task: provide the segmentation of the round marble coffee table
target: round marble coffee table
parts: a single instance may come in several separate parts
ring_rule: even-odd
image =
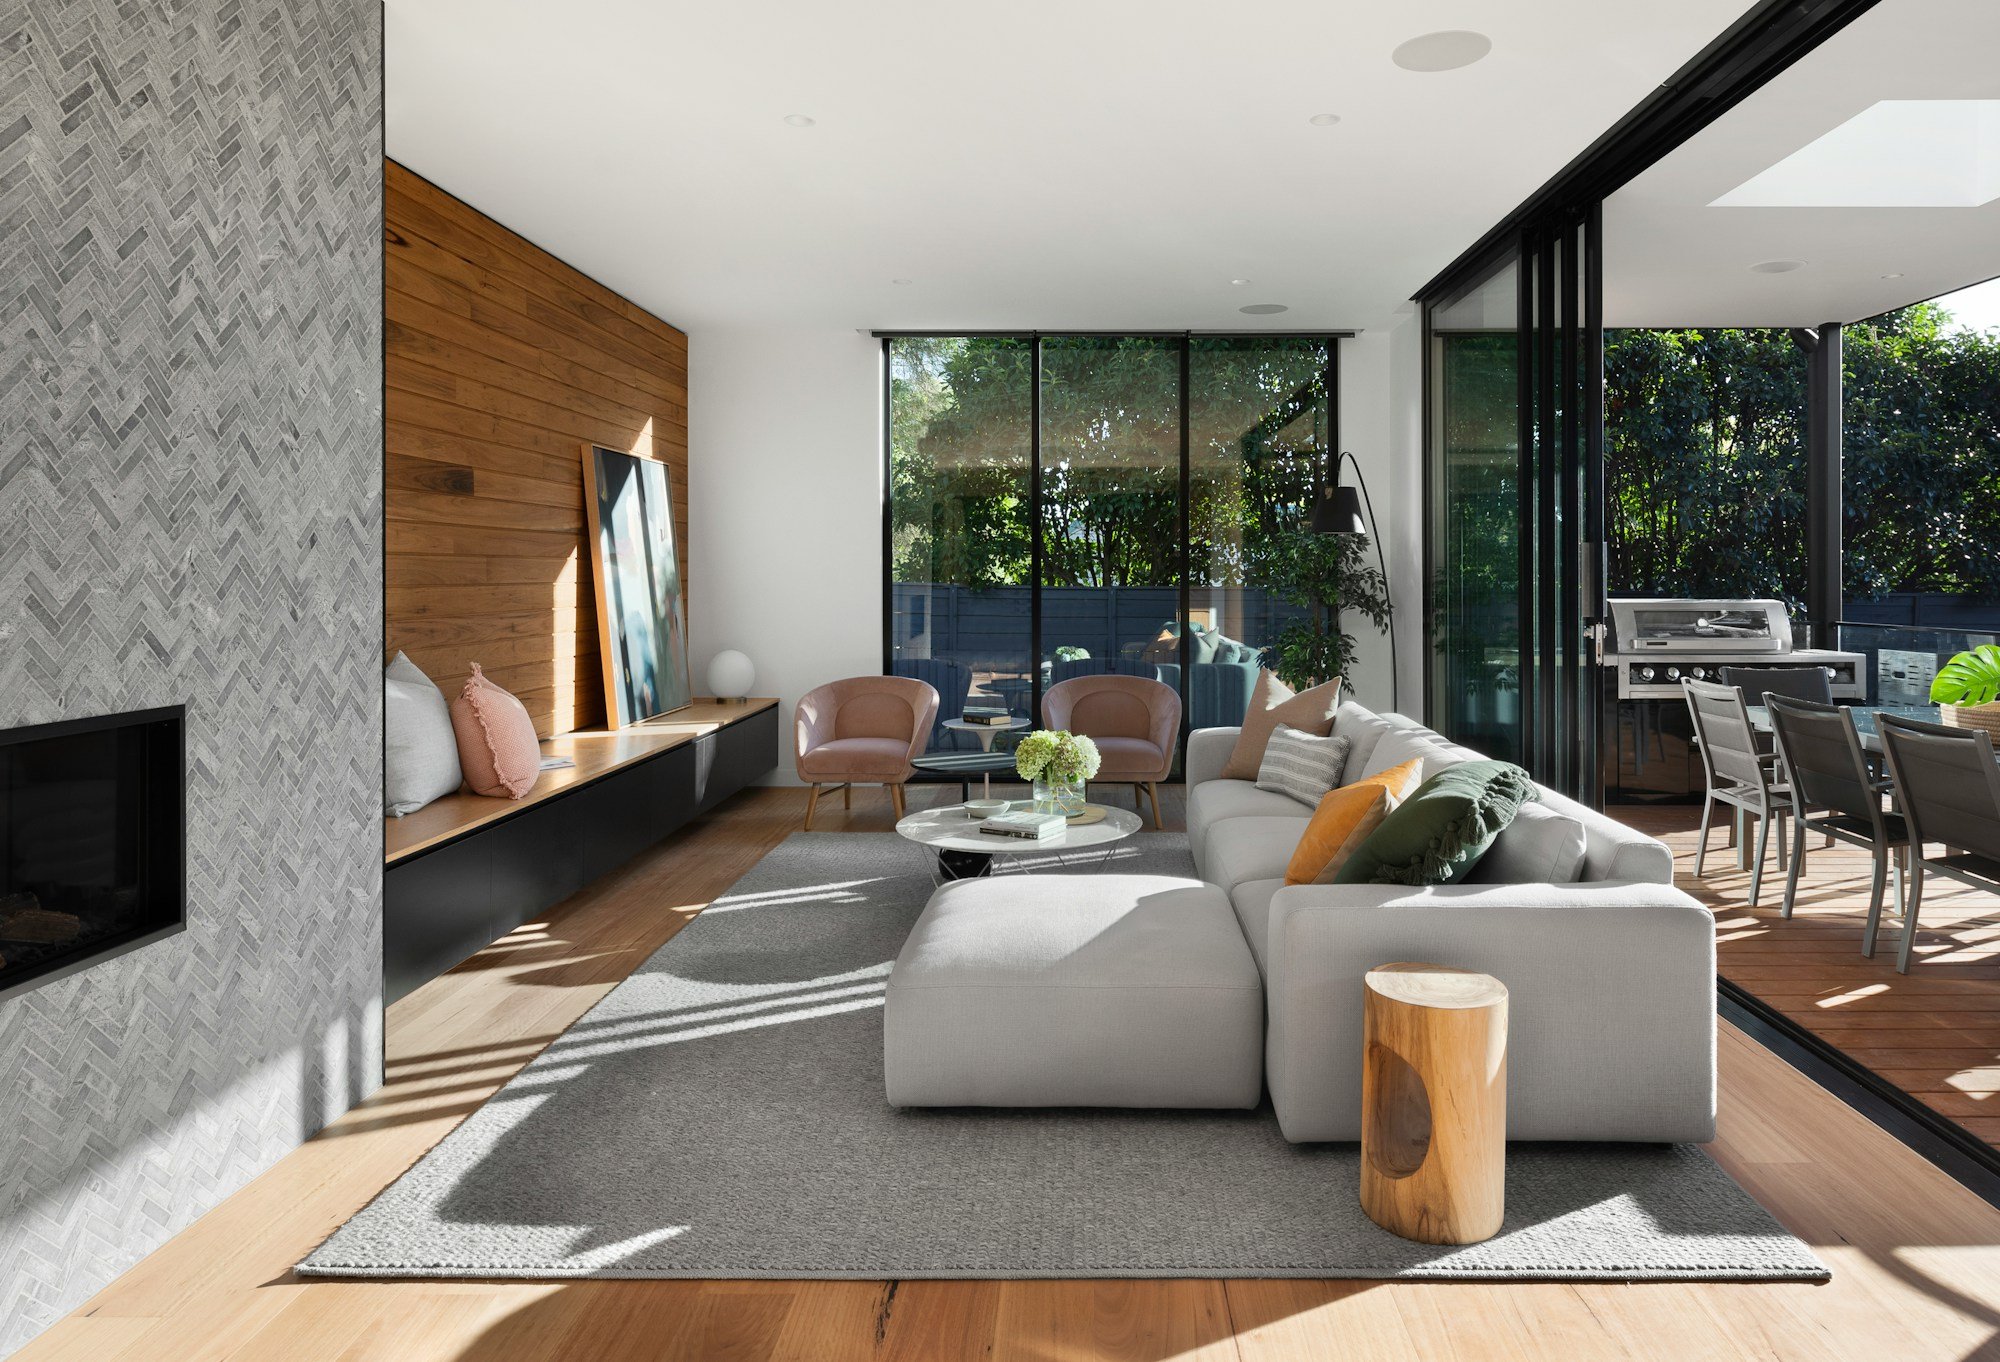
[[[1094,823],[1072,825],[1049,837],[1034,840],[997,837],[979,832],[976,819],[961,806],[949,806],[910,813],[896,824],[898,835],[933,849],[937,876],[940,881],[982,877],[991,873],[996,858],[1033,854],[1052,854],[1065,861],[1070,853],[1108,847],[1140,830],[1143,821],[1134,813],[1116,807],[1093,805],[1104,810],[1104,818]],[[1100,865],[1110,857],[1108,852],[1096,859]],[[1029,801],[1016,801],[1014,808],[1026,807]]]

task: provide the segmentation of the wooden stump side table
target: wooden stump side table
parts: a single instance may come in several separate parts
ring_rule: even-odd
[[[1507,989],[1491,976],[1440,965],[1408,962],[1383,965],[1366,974],[1360,1200],[1373,1222],[1404,1238],[1432,1244],[1469,1244],[1490,1238],[1499,1230],[1504,1212]]]

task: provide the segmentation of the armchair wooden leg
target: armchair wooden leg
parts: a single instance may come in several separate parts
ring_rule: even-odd
[[[1154,828],[1158,830],[1163,830],[1163,825],[1158,798],[1157,782],[1147,782],[1146,789],[1152,805]]]
[[[905,786],[901,784],[891,784],[889,788],[895,816],[898,821],[906,816],[906,795]]]
[[[812,830],[814,816],[820,792],[820,785],[816,782],[811,785],[804,821],[804,830]]]
[[[843,805],[843,809],[851,812],[852,804],[851,800],[852,792],[852,781],[842,785]]]

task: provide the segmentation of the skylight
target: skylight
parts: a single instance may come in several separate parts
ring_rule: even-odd
[[[2000,99],[1880,100],[1712,202],[1717,207],[1979,207],[2000,197]]]

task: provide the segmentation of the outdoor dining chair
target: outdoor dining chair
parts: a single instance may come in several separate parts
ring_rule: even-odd
[[[1757,734],[1749,720],[1742,692],[1734,687],[1687,680],[1682,681],[1705,771],[1705,788],[1695,874],[1702,875],[1714,805],[1724,804],[1758,817],[1759,828],[1749,896],[1751,907],[1757,904],[1772,825],[1791,809],[1791,792],[1776,776],[1777,754],[1761,750]],[[1787,864],[1783,827],[1779,829],[1779,868]]]
[[[1893,878],[1898,915],[1904,912],[1902,863],[1910,838],[1904,817],[1883,807],[1891,783],[1872,775],[1850,710],[1772,695],[1768,704],[1778,744],[1791,780],[1796,809],[1794,855],[1783,901],[1783,917],[1792,917],[1799,875],[1799,854],[1808,828],[1870,851],[1873,862],[1871,899],[1862,948],[1864,958],[1874,955],[1886,883]]]
[[[1763,705],[1765,696],[1773,694],[1825,704],[1833,703],[1830,672],[1825,667],[1798,667],[1794,668],[1725,666],[1719,670],[1723,685],[1739,688],[1751,703]]]
[[[2000,774],[1991,737],[1983,731],[1942,726],[1884,714],[1877,722],[1898,804],[1909,826],[1911,877],[1897,970],[1906,974],[1910,968],[1926,871],[1934,872],[1990,892],[2000,892]],[[1925,852],[1927,843],[1943,843],[1942,853],[1934,858]]]

